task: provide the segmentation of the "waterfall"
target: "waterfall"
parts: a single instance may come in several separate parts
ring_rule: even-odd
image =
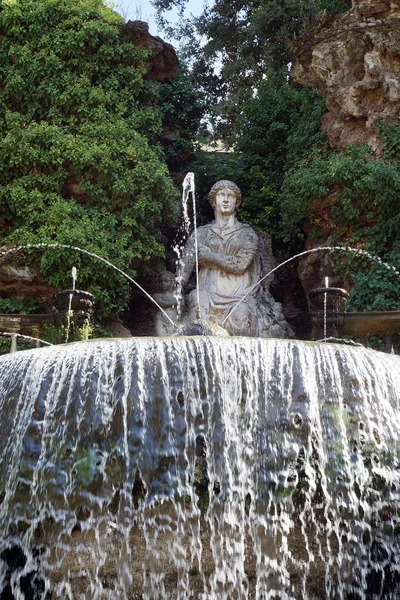
[[[0,358],[0,594],[6,590],[22,600],[24,585],[36,590],[37,598],[68,599],[220,600],[331,599],[394,599],[400,596],[400,357],[342,345],[248,338],[196,338],[143,338],[89,342],[22,352]]]

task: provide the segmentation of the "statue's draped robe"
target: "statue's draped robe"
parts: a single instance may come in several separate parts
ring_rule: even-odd
[[[233,226],[221,228],[212,223],[197,229],[198,248],[208,248],[214,253],[213,258],[200,264],[199,280],[200,314],[201,318],[222,325],[224,319],[228,317],[223,326],[228,332],[234,335],[258,335],[257,310],[255,296],[259,288],[254,289],[245,300],[232,312],[237,304],[260,278],[259,240],[257,235],[249,225],[240,223],[235,219]],[[185,283],[195,267],[194,236],[192,235],[186,244],[183,259],[183,282]],[[189,296],[190,318],[196,319],[197,293],[195,289]]]

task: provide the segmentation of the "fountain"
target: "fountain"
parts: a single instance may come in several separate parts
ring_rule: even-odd
[[[350,294],[342,288],[328,287],[328,280],[326,276],[325,287],[309,290],[309,306],[314,328],[314,334],[313,338],[322,341],[334,340],[339,341],[344,336],[360,338],[363,344],[367,345],[368,338],[376,334],[384,337],[384,344],[385,352],[391,353],[393,349],[392,335],[400,331],[400,311],[385,311],[354,313],[355,312],[346,313],[345,309]]]
[[[28,576],[41,583],[41,597],[68,598],[220,599],[309,598],[398,598],[399,590],[400,428],[400,360],[397,356],[337,345],[253,338],[179,337],[88,342],[22,352],[0,358],[0,407],[2,418],[0,489],[0,556],[2,561],[0,590],[10,586],[16,599]],[[24,556],[18,567],[7,556]],[[196,450],[201,440],[202,464]]]
[[[342,288],[334,287],[329,287],[329,281],[327,276],[325,279],[325,287],[316,288],[310,291],[308,295],[310,312],[315,330],[315,339],[323,338],[325,340],[332,337],[338,338],[342,327],[345,316],[345,310],[349,297],[349,293]]]
[[[139,338],[74,343],[0,357],[0,410],[2,417],[0,476],[0,599],[73,600],[77,599],[210,600],[374,600],[400,597],[400,357],[362,348],[280,339],[190,336]]]

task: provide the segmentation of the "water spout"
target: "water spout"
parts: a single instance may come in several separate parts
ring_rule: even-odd
[[[72,267],[72,290],[74,291],[76,289],[77,271],[76,267]]]
[[[196,289],[197,291],[197,319],[201,319],[201,317],[199,287],[199,272],[198,249],[197,226],[197,212],[195,192],[195,184],[194,173],[190,172],[186,175],[183,184],[183,197],[184,215],[186,215],[186,219],[188,219],[188,212],[187,207],[190,193],[192,195],[193,211],[194,244],[195,260]]]
[[[67,313],[67,323],[66,334],[65,343],[68,343],[70,327],[71,326],[72,310],[72,306],[73,294],[75,290],[76,284],[77,275],[77,271],[76,267],[72,267],[72,273],[71,271],[72,279],[72,291],[69,296],[69,303]]]

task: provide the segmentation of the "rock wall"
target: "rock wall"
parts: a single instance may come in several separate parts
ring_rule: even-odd
[[[0,297],[19,301],[34,300],[40,304],[44,304],[50,307],[54,293],[54,289],[46,283],[40,275],[39,268],[34,265],[25,265],[22,259],[15,259],[6,261],[0,265]]]
[[[400,0],[353,0],[352,10],[330,19],[325,14],[321,15],[311,30],[297,40],[292,73],[294,80],[305,86],[316,88],[325,98],[328,112],[323,116],[322,127],[333,149],[341,149],[350,144],[368,144],[378,157],[382,152],[382,142],[379,136],[379,123],[399,119],[400,83]]]

